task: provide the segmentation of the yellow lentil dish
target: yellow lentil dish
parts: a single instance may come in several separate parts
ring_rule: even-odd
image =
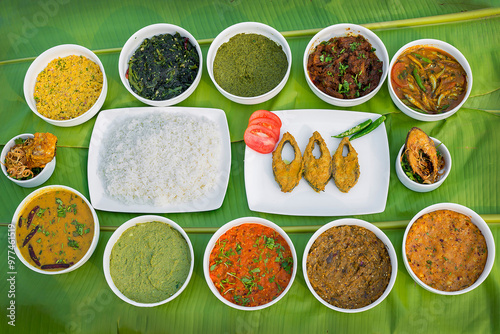
[[[34,266],[42,270],[53,271],[59,271],[70,267],[79,261],[87,252],[93,240],[95,226],[92,213],[86,202],[78,195],[68,190],[61,188],[54,188],[42,193],[32,199],[22,210],[18,219],[16,230],[16,238],[17,246],[25,260]]]
[[[485,239],[481,232],[468,216],[449,210],[438,210],[424,215],[417,219],[410,229],[407,236],[405,250],[409,265],[417,277],[425,284],[440,291],[459,291],[471,286],[479,277],[483,271],[487,260],[488,252]]]
[[[70,56],[55,59],[50,62],[44,70],[39,73],[35,86],[34,98],[36,102],[37,111],[42,115],[50,119],[57,120],[66,120],[75,118],[83,114],[93,106],[99,97],[101,93],[103,85],[103,75],[99,65],[83,56],[70,55]]]

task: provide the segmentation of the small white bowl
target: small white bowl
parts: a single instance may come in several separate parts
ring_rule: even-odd
[[[19,216],[26,205],[34,198],[48,191],[62,189],[72,192],[82,198],[90,210],[94,221],[94,236],[91,244],[85,255],[75,264],[65,269],[57,271],[53,271],[43,270],[34,266],[27,261],[21,253],[16,242],[15,252],[19,260],[30,269],[38,273],[49,275],[55,275],[67,273],[75,270],[87,262],[92,255],[98,243],[100,232],[100,226],[97,214],[87,198],[75,189],[62,185],[50,185],[38,189],[29,194],[18,206],[13,216],[11,224],[15,227],[14,233],[17,233]]]
[[[24,83],[24,90],[25,100],[31,109],[36,115],[50,124],[62,127],[69,127],[82,124],[89,120],[98,113],[105,101],[107,93],[107,80],[104,68],[99,58],[90,50],[80,45],[68,44],[64,44],[48,49],[37,57],[30,66],[25,76]],[[103,87],[98,99],[91,108],[80,116],[67,120],[56,120],[48,118],[42,115],[37,111],[36,104],[34,97],[34,93],[37,77],[40,72],[46,68],[51,61],[60,57],[65,57],[72,55],[81,55],[93,61],[100,67],[103,77]]]
[[[266,219],[255,217],[242,217],[228,222],[217,230],[207,244],[203,259],[203,269],[206,281],[213,294],[223,303],[235,309],[247,311],[261,310],[275,304],[284,297],[291,287],[295,278],[298,264],[296,252],[293,243],[284,230],[274,223]],[[252,307],[248,306],[243,306],[232,303],[224,298],[214,284],[210,277],[210,255],[218,239],[225,233],[232,228],[243,224],[260,224],[271,228],[281,235],[289,245],[293,259],[293,268],[290,280],[286,288],[282,291],[280,295],[270,302],[266,304]]]
[[[487,224],[482,217],[472,210],[459,204],[451,203],[439,203],[427,207],[418,212],[408,224],[404,234],[402,245],[402,255],[405,266],[412,279],[422,287],[427,290],[434,293],[444,295],[457,295],[466,293],[478,287],[488,276],[493,266],[495,257],[495,242],[492,233]],[[425,214],[439,210],[451,210],[465,215],[470,217],[472,222],[479,228],[485,239],[488,251],[488,255],[484,270],[477,280],[470,286],[464,289],[456,291],[443,291],[430,287],[419,279],[415,274],[409,265],[406,253],[406,242],[407,236],[412,226],[418,218],[419,218]]]
[[[210,77],[215,86],[221,94],[232,101],[246,105],[251,105],[261,103],[269,100],[277,95],[284,87],[289,77],[292,61],[292,56],[290,48],[286,40],[280,32],[270,26],[256,22],[243,22],[231,26],[222,31],[212,42],[208,51],[207,58],[207,69]],[[232,94],[220,87],[216,81],[213,72],[213,63],[218,50],[221,45],[229,41],[229,39],[238,34],[242,34],[243,33],[250,33],[262,35],[270,39],[280,45],[287,57],[288,63],[288,67],[285,75],[279,84],[274,88],[268,92],[258,96],[250,97],[243,97]]]
[[[408,107],[399,99],[394,91],[391,78],[388,79],[388,87],[390,95],[395,105],[405,114],[417,120],[424,121],[438,121],[450,117],[459,110],[469,97],[472,88],[473,78],[471,68],[467,60],[459,50],[453,46],[443,41],[432,39],[421,39],[409,43],[400,48],[395,54],[392,59],[389,66],[389,73],[390,73],[399,56],[408,48],[419,45],[423,45],[437,48],[444,51],[455,58],[460,63],[467,75],[467,88],[466,93],[461,103],[451,110],[440,114],[427,114],[422,112],[418,112]]]
[[[103,268],[105,277],[108,284],[112,291],[122,300],[132,305],[139,307],[152,307],[168,303],[180,295],[188,285],[192,275],[194,267],[194,251],[190,239],[186,233],[178,224],[171,220],[161,216],[151,215],[144,215],[142,216],[136,217],[124,223],[113,233],[108,241],[104,251],[103,262]],[[169,225],[180,233],[184,238],[189,248],[191,262],[189,272],[183,285],[173,295],[166,299],[155,303],[143,303],[134,301],[123,294],[116,286],[113,281],[110,271],[110,256],[114,245],[126,230],[138,224],[152,222],[152,221],[161,222]]]
[[[175,105],[185,100],[193,93],[200,82],[203,70],[203,58],[201,49],[196,39],[186,30],[176,25],[164,23],[159,23],[144,27],[132,35],[125,43],[120,53],[118,67],[120,78],[125,87],[135,98],[144,103],[152,106],[161,107]],[[132,90],[128,79],[126,78],[126,74],[129,67],[129,61],[132,56],[145,39],[162,34],[174,34],[178,33],[183,37],[187,37],[192,45],[195,46],[199,56],[199,63],[198,72],[192,84],[182,93],[170,99],[157,101],[144,98],[145,97],[140,96]]]
[[[336,311],[347,313],[356,313],[368,310],[374,307],[383,301],[388,295],[392,289],[395,283],[398,269],[397,256],[394,248],[389,238],[376,226],[368,222],[359,219],[351,218],[346,218],[333,221],[323,226],[314,233],[309,240],[305,248],[303,258],[303,270],[304,278],[309,289],[316,299],[327,307]],[[318,237],[323,233],[333,227],[341,226],[344,225],[350,225],[362,227],[367,229],[374,233],[385,245],[389,255],[392,269],[389,283],[384,292],[379,298],[369,305],[356,309],[348,309],[335,306],[329,303],[319,296],[311,284],[307,272],[307,258],[311,247]]]
[[[396,159],[395,164],[396,173],[401,183],[409,189],[418,192],[428,192],[437,189],[445,180],[448,176],[451,170],[452,166],[452,160],[450,152],[447,148],[442,142],[435,138],[430,137],[428,138],[432,139],[438,152],[442,155],[445,162],[443,169],[438,172],[443,173],[437,182],[430,184],[422,184],[414,181],[409,178],[405,173],[402,168],[401,163],[401,158],[405,144],[401,148],[398,154]]]
[[[359,105],[371,99],[381,88],[388,74],[389,62],[389,58],[387,50],[381,39],[374,33],[370,30],[362,26],[348,23],[336,24],[325,28],[320,31],[311,39],[306,48],[303,59],[303,67],[306,80],[310,88],[319,98],[328,103],[336,106],[347,107]],[[342,99],[331,96],[323,92],[316,87],[310,78],[307,67],[309,55],[314,52],[317,45],[324,41],[326,41],[336,37],[357,36],[362,35],[376,50],[375,53],[379,59],[383,62],[383,72],[378,85],[375,89],[368,94],[364,96],[352,99]]]
[[[1,153],[0,159],[1,163],[1,167],[2,171],[7,178],[18,185],[25,188],[31,188],[36,187],[42,184],[48,180],[54,172],[56,164],[56,156],[43,168],[41,172],[32,179],[24,180],[18,180],[11,177],[7,174],[6,168],[4,164],[5,160],[7,154],[10,150],[15,144],[15,139],[23,139],[34,138],[33,134],[26,133],[17,136],[11,139],[4,147]]]

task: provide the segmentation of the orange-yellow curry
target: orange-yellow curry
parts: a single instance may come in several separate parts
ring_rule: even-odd
[[[488,254],[486,242],[481,232],[468,216],[451,210],[439,210],[425,214],[417,219],[408,232],[406,243],[406,253],[411,269],[420,280],[430,287],[443,291],[459,291],[471,286],[479,277],[484,269]]]
[[[282,293],[290,281],[294,264],[290,247],[282,236],[270,227],[255,223],[249,223],[233,227],[219,238],[211,252],[210,259],[210,278],[223,297],[234,304],[251,307],[263,305],[269,303]]]
[[[34,266],[43,270],[56,271],[65,269],[77,263],[87,252],[92,242],[94,234],[94,221],[92,213],[85,201],[78,195],[68,190],[61,188],[55,188],[47,191],[35,197],[23,208],[18,219],[16,230],[16,238],[17,246],[25,260]]]

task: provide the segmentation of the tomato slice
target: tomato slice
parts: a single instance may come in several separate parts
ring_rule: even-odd
[[[259,153],[267,154],[273,151],[279,137],[276,136],[273,131],[266,127],[258,125],[249,125],[244,134],[244,140],[247,146]]]
[[[407,75],[408,77],[408,75],[405,64],[401,62],[394,64],[392,71],[391,76],[393,83],[400,87],[404,87],[408,86]]]
[[[253,113],[252,114],[249,119],[249,123],[254,119],[258,118],[262,118],[264,117],[273,119],[279,126],[280,128],[282,125],[282,123],[279,117],[275,114],[269,111],[265,110],[258,110]]]
[[[276,121],[275,119],[271,118],[263,117],[259,117],[261,118],[256,118],[252,119],[249,123],[249,127],[251,125],[259,125],[267,128],[271,130],[275,135],[275,136],[279,138],[280,134],[280,126]]]

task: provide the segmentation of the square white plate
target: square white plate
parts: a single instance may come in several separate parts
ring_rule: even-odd
[[[134,108],[125,108],[104,110],[99,113],[95,123],[90,142],[88,160],[88,178],[91,203],[95,209],[106,211],[121,212],[163,213],[208,211],[218,209],[222,204],[228,185],[231,161],[230,136],[226,116],[223,110],[207,108],[169,107],[136,107]],[[209,196],[186,202],[160,206],[146,205],[141,203],[131,204],[121,202],[107,194],[98,172],[100,144],[114,122],[131,116],[144,114],[145,113],[177,113],[199,117],[205,117],[215,122],[219,126],[222,148],[220,165],[219,169],[220,173],[217,178],[217,184]]]
[[[290,193],[283,193],[274,178],[272,170],[272,153],[266,154],[261,154],[247,147],[245,153],[244,169],[246,193],[250,210],[277,214],[307,216],[336,216],[378,213],[385,210],[388,192],[390,173],[390,159],[387,135],[384,122],[380,126],[367,135],[357,139],[351,143],[358,154],[358,159],[360,167],[360,176],[356,185],[347,193],[340,192],[332,179],[327,184],[324,191],[316,193],[303,177],[299,183]],[[335,152],[341,140],[330,136],[340,133],[368,119],[376,120],[381,115],[373,113],[331,110],[310,109],[312,110],[291,110],[275,111],[282,121],[281,135],[288,131],[293,135],[303,154],[308,142],[314,131],[318,131],[325,141],[331,154]],[[283,150],[283,158],[291,161],[293,157],[293,151],[288,143]],[[319,150],[315,144],[315,151],[315,156],[319,156]]]

